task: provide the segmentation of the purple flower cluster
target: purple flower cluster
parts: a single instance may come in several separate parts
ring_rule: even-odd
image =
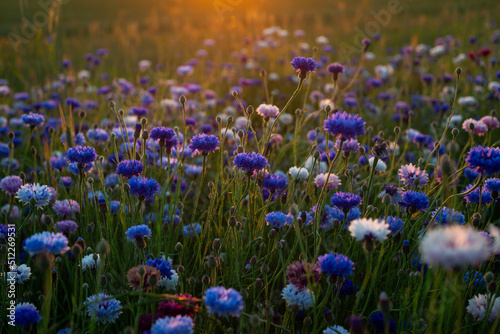
[[[335,113],[324,121],[324,129],[333,136],[340,137],[347,139],[353,139],[360,135],[363,135],[365,132],[365,124],[366,124],[358,114],[354,115],[349,114],[345,112],[337,112]]]

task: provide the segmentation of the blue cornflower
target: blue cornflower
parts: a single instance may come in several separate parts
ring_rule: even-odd
[[[361,198],[359,195],[350,193],[338,192],[333,195],[330,199],[331,205],[336,207],[340,209],[345,213],[348,213],[351,209],[360,205],[361,203]]]
[[[288,179],[277,174],[266,174],[266,175],[263,181],[263,188],[264,188],[268,189],[271,193],[284,191],[283,190],[288,187]]]
[[[176,133],[173,129],[165,127],[156,127],[150,130],[150,138],[151,138],[156,141],[157,140],[161,141],[160,142],[160,146],[164,146],[170,149],[175,146],[176,146],[178,142]]]
[[[40,209],[49,204],[52,196],[51,188],[45,185],[35,184],[26,184],[20,188],[17,192],[17,198],[25,205],[30,203],[31,198],[35,198],[35,206]]]
[[[43,115],[36,113],[30,112],[29,114],[25,114],[21,116],[22,120],[25,124],[33,129],[39,127],[43,124],[45,120]]]
[[[137,160],[125,160],[121,162],[117,165],[116,174],[121,175],[126,178],[131,178],[131,177],[140,175],[143,171],[143,163]]]
[[[25,327],[29,325],[38,323],[42,318],[39,313],[39,312],[33,304],[29,303],[19,303],[15,308],[15,325],[21,327]]]
[[[479,204],[480,198],[481,200],[481,205],[485,205],[489,204],[492,200],[491,193],[487,188],[483,187],[481,193],[481,197],[480,194],[480,189],[479,187],[475,189],[470,193],[464,196],[464,198],[468,204],[469,203]],[[465,192],[467,192],[475,186],[472,184],[470,184],[466,187]]]
[[[294,219],[292,215],[290,214],[286,214],[282,212],[278,211],[274,212],[271,212],[266,215],[265,220],[267,223],[267,225],[271,226],[278,229],[286,225],[288,225],[292,224]]]
[[[53,233],[46,231],[44,232],[35,234],[28,238],[24,240],[24,249],[33,256],[39,253],[45,252],[49,252],[55,255],[66,253],[69,250],[67,237],[60,233]]]
[[[67,169],[70,172],[75,175],[79,175],[80,171],[77,163],[69,163]],[[94,163],[90,163],[90,164],[85,165],[82,170],[82,171],[86,173],[90,171],[91,171],[94,166]]]
[[[477,271],[468,271],[464,276],[463,282],[467,284],[467,286],[470,286],[475,289],[486,286],[486,282],[484,279],[484,275],[481,273]]]
[[[80,101],[75,98],[72,98],[70,97],[65,100],[67,106],[71,108],[72,109],[80,108],[82,105]]]
[[[99,293],[98,295],[93,295],[87,298],[86,302],[84,303],[87,307],[87,312],[89,316],[93,318],[98,322],[104,324],[110,323],[114,323],[119,316],[122,312],[121,309],[122,309],[120,301],[110,296],[103,293]]]
[[[146,115],[148,112],[147,108],[143,107],[132,107],[129,111],[129,113],[134,115],[138,117],[142,117]]]
[[[186,237],[193,237],[197,236],[201,234],[202,226],[198,223],[193,223],[183,226],[183,235]]]
[[[206,307],[209,314],[215,314],[219,316],[233,316],[237,317],[240,316],[240,311],[242,311],[244,307],[243,303],[243,299],[239,292],[231,288],[227,289],[221,286],[216,287],[212,287],[206,290],[203,297],[203,301]]]
[[[321,217],[320,225],[323,230],[327,230],[333,227],[334,222],[336,219],[339,223],[343,223],[345,216],[343,211],[337,207],[328,205],[324,205],[324,210],[322,218]],[[348,228],[347,227],[351,221],[357,219],[361,217],[361,212],[358,207],[354,207],[347,213],[347,217],[344,228]],[[316,212],[316,206],[312,209]]]
[[[91,141],[95,143],[103,143],[108,141],[109,139],[109,135],[106,131],[102,129],[97,128],[95,129],[91,129],[87,131],[87,138]]]
[[[238,154],[234,159],[234,163],[235,167],[246,172],[247,174],[251,174],[255,171],[258,171],[263,169],[267,166],[268,162],[266,158],[260,154],[255,152],[247,153],[243,152]]]
[[[465,160],[468,164],[470,168],[475,169],[481,174],[486,174],[491,175],[500,172],[500,148],[494,148],[484,147],[480,146],[473,147],[468,153],[468,155]]]
[[[148,259],[145,264],[156,268],[161,273],[162,277],[166,277],[171,280],[172,274],[172,267],[170,263],[164,259],[162,258],[157,258],[153,259]]]
[[[475,169],[474,169],[467,167],[464,171],[464,176],[468,178],[470,180],[474,180],[479,176],[479,172]]]
[[[338,290],[338,286],[341,285],[340,287],[339,296],[342,297],[355,294],[358,289],[358,287],[356,287],[354,283],[351,279],[345,278],[344,279],[343,283],[338,282],[337,284],[336,291]]]
[[[375,329],[378,333],[384,333],[385,331],[385,323],[384,314],[381,312],[377,311],[370,316],[370,322],[371,324]],[[390,333],[395,333],[397,328],[397,326],[395,322],[392,318],[388,316],[389,325],[389,329]]]
[[[399,203],[400,206],[413,209],[414,210],[422,211],[426,211],[428,209],[429,205],[429,201],[427,197],[424,193],[422,193],[415,191],[408,191],[410,190],[403,192],[401,196],[401,200]]]
[[[52,169],[56,169],[61,170],[67,165],[67,161],[65,157],[63,156],[61,157],[52,157],[50,158],[50,162]]]
[[[342,276],[342,277],[347,276],[351,276],[354,269],[354,264],[347,256],[340,254],[336,254],[331,252],[324,255],[318,257],[318,264],[320,267],[321,271],[329,275]]]
[[[315,60],[311,58],[299,57],[295,57],[290,64],[291,64],[294,69],[298,72],[305,74],[308,72],[313,72],[317,69],[317,64]]]
[[[436,212],[439,210],[435,210],[432,214],[433,219],[436,223],[440,224],[445,225],[453,223],[461,224],[465,224],[465,218],[463,214],[451,208],[443,207],[442,211],[438,213]]]
[[[93,147],[85,146],[78,146],[67,149],[69,150],[66,153],[66,157],[69,163],[75,163],[79,166],[82,166],[84,169],[88,165],[93,163],[96,160],[97,156],[95,149]]]
[[[145,238],[150,238],[151,234],[151,230],[147,225],[141,224],[142,225],[138,225],[130,227],[126,232],[127,239],[132,242],[134,242],[138,240],[142,240]]]
[[[342,137],[346,139],[353,139],[360,135],[363,135],[365,132],[365,124],[367,124],[363,120],[358,114],[354,115],[349,114],[345,112],[337,112],[335,113],[324,121],[324,129],[333,136]]]
[[[194,323],[191,317],[184,315],[178,315],[175,317],[166,317],[158,319],[151,327],[151,334],[190,334],[194,332]]]
[[[142,200],[152,198],[160,190],[160,186],[158,182],[151,178],[141,177],[137,176],[133,176],[128,183],[130,187],[130,193],[135,196]]]
[[[0,143],[0,157],[7,157],[9,156],[10,150],[9,145],[4,143]]]
[[[389,224],[389,230],[391,231],[390,235],[401,234],[404,223],[400,218],[392,216],[388,216],[386,220],[386,223]]]
[[[68,189],[71,187],[72,182],[72,178],[69,176],[64,176],[60,178],[62,179],[61,180],[60,185],[64,186],[67,190]]]
[[[193,137],[189,146],[193,156],[200,154],[205,156],[209,154],[214,152],[219,149],[220,141],[215,135],[200,134]]]
[[[485,180],[485,188],[490,191],[493,192],[500,192],[500,179],[498,178],[490,178]]]

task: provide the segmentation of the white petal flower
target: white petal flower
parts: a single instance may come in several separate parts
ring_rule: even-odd
[[[383,242],[387,237],[390,233],[389,226],[384,220],[361,218],[352,221],[349,226],[348,229],[353,237],[358,241],[363,241],[371,238],[377,241]]]
[[[489,314],[489,321],[492,322],[500,316],[500,297],[498,297],[491,299],[491,296],[480,294],[470,299],[468,305],[466,309],[468,313],[469,313],[477,320],[482,320],[485,316],[488,309],[488,302],[490,299],[493,304],[490,308],[491,310]]]
[[[431,230],[425,234],[420,243],[420,252],[422,256],[422,262],[432,266],[440,265],[449,269],[478,264],[490,257],[491,253],[488,239],[476,230],[470,227],[465,227],[458,225],[452,225]]]
[[[301,289],[294,285],[295,284],[289,283],[282,291],[282,295],[286,302],[288,307],[289,306],[297,305],[300,310],[308,309],[312,307],[315,301],[314,295],[312,291],[305,287]]]

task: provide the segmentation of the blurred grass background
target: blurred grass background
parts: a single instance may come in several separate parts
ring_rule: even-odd
[[[256,38],[266,26],[279,25],[292,33],[295,28],[307,31],[306,41],[313,45],[315,36],[323,35],[329,38],[331,44],[337,47],[343,42],[352,43],[355,35],[354,26],[364,30],[365,24],[373,20],[371,12],[386,9],[390,0],[182,0],[58,0],[64,3],[51,17],[51,24],[44,24],[35,38],[31,38],[16,51],[12,46],[12,34],[22,35],[22,17],[33,23],[33,17],[42,10],[40,3],[49,3],[53,0],[3,0],[0,4],[0,45],[2,52],[0,59],[0,78],[5,78],[15,84],[26,86],[34,82],[42,83],[59,70],[61,60],[67,58],[72,60],[77,69],[85,65],[84,54],[94,51],[98,48],[108,48],[113,62],[107,64],[108,71],[125,75],[134,69],[137,61],[145,58],[157,62],[179,62],[179,58],[186,60],[194,56],[194,52],[201,47],[204,38],[223,40],[218,46],[221,53],[244,48],[243,38]],[[401,13],[392,16],[389,25],[381,29],[382,40],[378,45],[399,47],[422,42],[432,44],[435,38],[451,34],[463,39],[473,35],[480,37],[487,22],[498,17],[500,2],[493,0],[439,0],[400,0]]]

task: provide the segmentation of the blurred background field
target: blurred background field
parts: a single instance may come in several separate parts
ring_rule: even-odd
[[[364,30],[366,23],[374,20],[371,13],[388,8],[389,0],[359,0],[347,1],[325,0],[252,0],[183,0],[131,0],[113,1],[91,0],[60,0],[63,4],[37,32],[36,37],[26,39],[15,51],[12,45],[13,36],[23,36],[23,16],[32,24],[34,16],[42,10],[42,3],[51,3],[51,0],[13,0],[0,2],[0,45],[2,52],[0,63],[0,76],[21,89],[33,83],[41,83],[53,74],[61,70],[61,59],[71,59],[77,68],[85,65],[84,54],[104,47],[110,49],[110,60],[106,70],[124,75],[135,70],[134,66],[139,59],[149,59],[156,63],[165,63],[168,72],[168,62],[174,63],[191,58],[205,38],[225,39],[224,48],[217,51],[223,52],[243,47],[243,38],[255,38],[266,27],[277,25],[289,30],[302,29],[307,32],[306,41],[313,43],[316,36],[323,35],[329,38],[333,46],[338,47],[342,42],[351,43],[356,34],[354,27]],[[430,44],[438,37],[450,34],[463,39],[475,34],[481,42],[482,28],[500,12],[500,2],[489,0],[467,1],[437,0],[400,0],[401,13],[392,16],[389,24],[381,29],[382,41],[377,44],[382,47],[424,42]]]

